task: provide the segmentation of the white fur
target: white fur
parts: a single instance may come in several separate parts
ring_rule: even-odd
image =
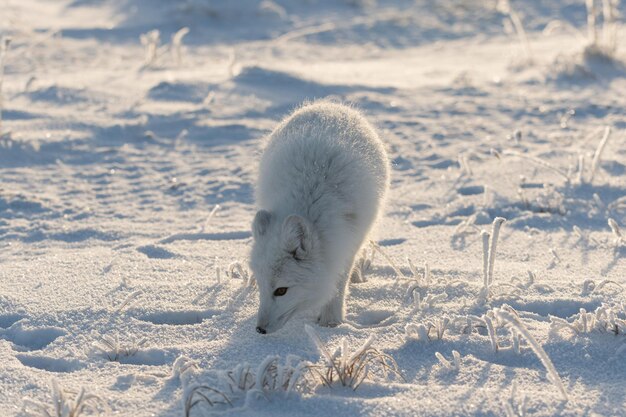
[[[335,325],[343,321],[345,316],[344,303],[348,281],[355,259],[381,209],[389,183],[389,161],[382,142],[370,124],[356,111],[343,105],[324,102],[317,102],[303,107],[281,122],[269,137],[259,168],[256,198],[259,209],[253,222],[254,240],[250,263],[260,289],[260,304],[257,326],[269,333],[277,330],[296,312],[311,309],[320,309],[319,321],[321,325]],[[289,288],[284,296],[274,296],[274,291],[281,287]]]

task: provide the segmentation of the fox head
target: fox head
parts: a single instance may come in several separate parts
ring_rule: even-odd
[[[319,306],[324,300],[323,282],[320,278],[324,276],[324,264],[319,237],[314,225],[302,216],[293,214],[281,219],[268,211],[260,210],[256,215],[252,226],[254,239],[251,256],[250,266],[258,284],[260,296],[260,303],[256,330],[262,334],[274,332],[282,327],[295,313]]]

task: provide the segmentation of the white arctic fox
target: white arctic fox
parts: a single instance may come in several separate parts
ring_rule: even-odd
[[[270,135],[260,163],[256,193],[258,209],[252,225],[254,240],[250,264],[260,290],[260,305],[256,330],[263,334],[276,331],[296,312],[320,308],[319,323],[327,327],[341,323],[345,317],[344,304],[348,282],[355,258],[367,236],[381,209],[389,183],[389,161],[383,144],[370,124],[356,111],[343,105],[324,102],[317,102],[303,107],[281,122]]]

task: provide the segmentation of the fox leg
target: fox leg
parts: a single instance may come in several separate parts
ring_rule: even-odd
[[[354,261],[354,257],[349,267],[340,275],[340,279],[337,285],[337,290],[335,296],[327,304],[322,307],[318,320],[319,325],[327,327],[334,327],[341,323],[345,320],[345,309],[344,305],[348,290],[348,285],[353,268]]]

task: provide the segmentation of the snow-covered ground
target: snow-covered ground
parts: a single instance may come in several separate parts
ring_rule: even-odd
[[[504,2],[469,0],[273,0],[138,0],[0,0],[0,36],[12,37],[5,59],[0,148],[0,416],[26,416],[34,401],[53,409],[52,379],[72,401],[82,388],[100,398],[99,406],[83,415],[181,416],[186,400],[225,400],[201,384],[224,393],[233,405],[197,403],[189,415],[270,416],[515,416],[626,416],[626,84],[623,24],[599,26],[598,43],[607,46],[614,32],[618,48],[614,60],[583,52],[589,41],[585,0],[514,0],[509,15]],[[254,331],[258,298],[254,288],[244,285],[254,209],[253,187],[263,136],[303,101],[323,98],[354,104],[378,128],[393,161],[392,185],[387,208],[375,236],[381,251],[365,271],[366,283],[351,284],[347,322],[335,328],[315,327],[313,314],[291,320],[280,332],[261,336]],[[353,350],[374,334],[373,347],[393,357],[403,377],[385,377],[372,362],[371,376],[355,390],[338,384],[297,389],[287,394],[252,389],[230,392],[224,373],[246,362],[254,374],[264,358],[277,354],[282,365],[293,355],[320,365],[325,362],[304,330],[309,323],[333,352],[344,337]],[[507,219],[500,231],[491,286],[483,289],[483,236],[496,216]],[[559,376],[552,378],[525,335],[525,328],[547,355]],[[513,21],[519,20],[528,34],[524,45]],[[172,36],[187,26],[181,45]],[[508,319],[520,320],[522,329],[512,330]],[[440,340],[435,328],[427,329],[448,323]],[[558,390],[560,380],[569,400]]]

